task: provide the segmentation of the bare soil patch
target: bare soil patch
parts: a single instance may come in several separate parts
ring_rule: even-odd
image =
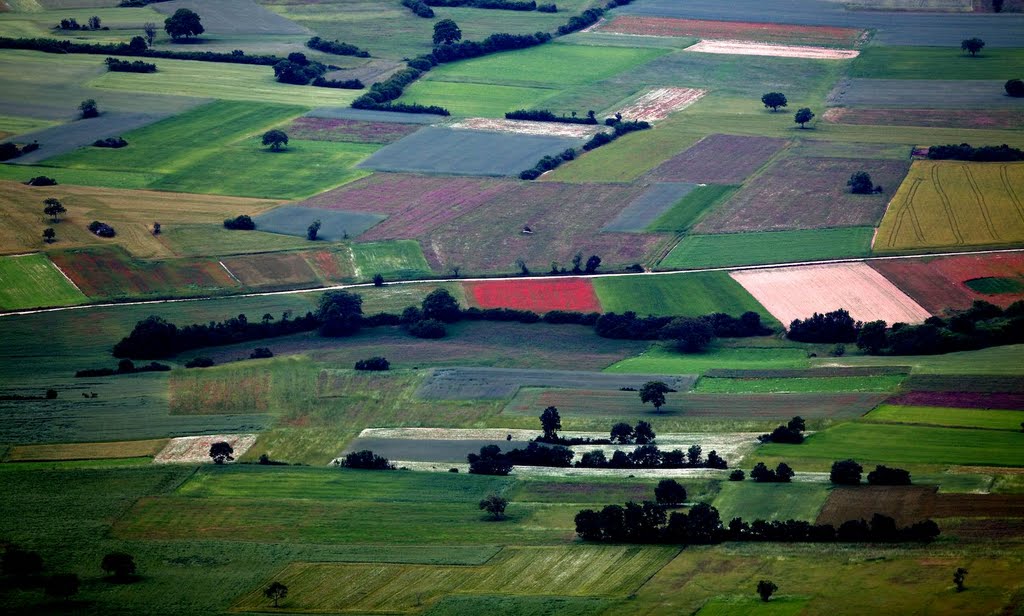
[[[293,139],[321,141],[363,143],[392,143],[418,130],[419,125],[390,122],[376,122],[303,116],[294,120],[284,131]]]
[[[946,517],[968,518],[975,517],[1008,518],[1024,518],[1024,495],[1016,494],[939,494],[935,502],[934,516],[939,518]]]
[[[697,377],[686,375],[673,376],[661,375],[621,374],[602,372],[534,370],[467,367],[437,369],[424,383],[417,392],[418,397],[429,399],[494,399],[511,398],[520,387],[557,387],[567,389],[608,390],[617,391],[624,387],[638,388],[647,381],[659,380],[680,391],[685,391],[691,388]]]
[[[887,322],[920,323],[932,315],[876,271],[863,263],[842,263],[755,270],[736,271],[730,274],[784,325],[791,323],[794,319],[804,319],[815,313],[824,313],[843,308],[856,320],[865,321],[883,320]]]
[[[258,435],[254,434],[222,434],[173,438],[167,444],[154,458],[154,463],[186,463],[191,464],[208,462],[213,463],[209,455],[211,444],[218,442],[226,442],[230,444],[234,451],[233,455],[236,459],[242,456],[255,442]]]
[[[904,388],[911,391],[946,392],[967,392],[990,393],[1012,392],[1017,393],[1024,391],[1024,377],[1016,376],[969,376],[949,374],[945,375],[939,374],[921,374],[911,376],[904,384]]]
[[[632,15],[617,15],[613,20],[603,22],[595,28],[596,31],[623,34],[679,37],[690,36],[713,39],[740,40],[775,43],[853,46],[857,41],[862,31],[856,28],[786,25],[782,24],[666,18],[662,17],[644,17]]]
[[[844,50],[820,47],[778,45],[746,41],[704,40],[694,45],[689,47],[685,51],[714,54],[761,56],[829,60],[842,60],[851,59],[859,55],[859,51],[853,50]]]
[[[1024,124],[1024,111],[992,109],[923,109],[883,108],[879,109],[865,108],[845,108],[835,107],[827,110],[822,117],[826,122],[855,125],[912,126],[948,128],[987,129],[1016,129]]]
[[[649,90],[618,111],[627,120],[639,120],[651,122],[666,119],[669,114],[686,108],[695,103],[706,94],[708,90],[691,88],[666,87]]]
[[[863,486],[836,487],[832,489],[816,520],[816,524],[832,524],[837,527],[845,521],[861,519],[869,520],[876,512],[894,518],[899,526],[905,526],[933,517],[936,508],[937,486]]]
[[[476,130],[503,133],[530,135],[553,136],[589,139],[599,132],[603,132],[605,128],[600,125],[593,125],[571,124],[555,122],[542,122],[485,118],[469,118],[450,125],[449,127],[455,129]]]
[[[890,404],[909,406],[925,406],[976,409],[991,409],[1024,410],[1024,393],[989,393],[952,391],[944,392],[931,392],[911,391],[886,401]]]
[[[739,184],[762,166],[786,145],[787,141],[783,139],[764,137],[753,137],[726,135],[711,135],[704,138],[688,149],[665,162],[652,172],[652,177],[665,181],[726,184]]]
[[[1007,97],[1003,86],[1005,82],[994,80],[969,80],[881,79],[852,78],[840,80],[828,96],[828,104],[835,106],[860,106],[872,108],[894,108],[898,107],[931,109],[942,108],[956,109],[1009,108],[1024,109],[1024,99]],[[942,96],[936,97],[935,92],[942,92]]]
[[[250,255],[223,259],[223,263],[233,276],[245,285],[263,287],[289,286],[314,284],[318,281],[315,273],[300,253],[271,253]]]

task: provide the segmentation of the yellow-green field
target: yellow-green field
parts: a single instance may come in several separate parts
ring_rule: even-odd
[[[1024,163],[977,163],[953,161],[917,161],[913,166],[890,203],[879,228],[873,246],[876,251],[1015,244],[1024,241]]]
[[[86,296],[68,280],[45,255],[41,254],[26,255],[0,258],[0,310],[11,310],[49,306],[78,304],[87,302]]]
[[[35,445],[24,445],[12,447],[7,456],[6,461],[13,462],[86,460],[117,459],[155,456],[166,444],[168,439],[152,439],[148,440]]]

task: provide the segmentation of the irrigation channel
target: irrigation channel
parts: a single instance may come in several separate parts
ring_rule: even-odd
[[[933,253],[920,253],[901,255],[836,259],[739,266],[728,266],[694,269],[553,276],[516,276],[468,278],[454,277],[390,281],[386,285],[404,285],[498,281],[543,281],[555,278],[583,278],[588,279],[617,277],[691,274],[711,272],[771,269],[799,266],[866,262],[933,257],[975,255],[1024,252],[1024,248],[982,250]],[[300,294],[374,287],[373,282],[313,287],[280,291],[233,294],[200,297],[82,304],[78,305],[14,311],[0,312],[0,318],[10,316],[125,306],[153,305],[175,303]]]

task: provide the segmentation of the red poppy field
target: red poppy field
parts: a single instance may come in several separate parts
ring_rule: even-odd
[[[574,279],[556,279],[541,281],[490,281],[467,283],[466,287],[469,295],[474,303],[481,308],[510,308],[533,311],[540,313],[556,310],[587,312],[596,312],[601,310],[601,306],[589,280],[572,278]]]

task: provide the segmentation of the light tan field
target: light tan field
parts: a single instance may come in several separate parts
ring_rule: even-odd
[[[657,88],[646,92],[627,106],[619,110],[625,120],[655,121],[665,119],[669,114],[686,108],[696,102],[706,94],[707,90],[691,88],[684,88],[668,87],[666,88]]]
[[[17,182],[0,181],[0,254],[15,254],[46,249],[60,249],[96,245],[120,244],[135,256],[145,258],[174,256],[172,249],[158,236],[152,235],[152,223],[160,222],[165,233],[179,225],[201,223],[220,223],[226,218],[244,214],[254,215],[280,203],[270,200],[165,192],[101,188],[65,185],[46,187],[30,187]],[[68,210],[56,224],[43,214],[43,200],[51,197],[59,199]],[[88,231],[87,226],[93,219],[105,222],[116,228],[117,236],[111,240],[103,240]],[[57,231],[57,242],[45,245],[41,234],[43,228],[52,226]]]
[[[689,47],[685,51],[715,54],[724,54],[780,57],[834,60],[856,58],[860,53],[855,50],[845,50],[817,47],[777,45],[746,41],[704,40],[694,45]]]
[[[865,322],[879,320],[888,322],[919,323],[931,316],[928,312],[879,273],[863,262],[734,271],[729,274],[758,300],[772,315],[786,326],[795,319],[804,319],[816,312],[823,313],[845,308],[854,319]]]
[[[210,435],[173,438],[167,444],[154,458],[154,463],[186,463],[191,464],[207,462],[213,463],[208,453],[212,444],[218,442],[228,442],[234,450],[233,457],[238,460],[255,442],[258,435],[254,434],[231,434],[229,435]]]
[[[26,445],[12,447],[5,461],[13,462],[34,461],[54,461],[116,459],[153,456],[167,444],[168,439],[153,439],[149,440],[108,442]]]
[[[495,132],[532,135],[555,136],[577,138],[590,138],[605,128],[600,125],[569,124],[556,122],[544,122],[482,118],[469,118],[450,125],[451,128]]]

